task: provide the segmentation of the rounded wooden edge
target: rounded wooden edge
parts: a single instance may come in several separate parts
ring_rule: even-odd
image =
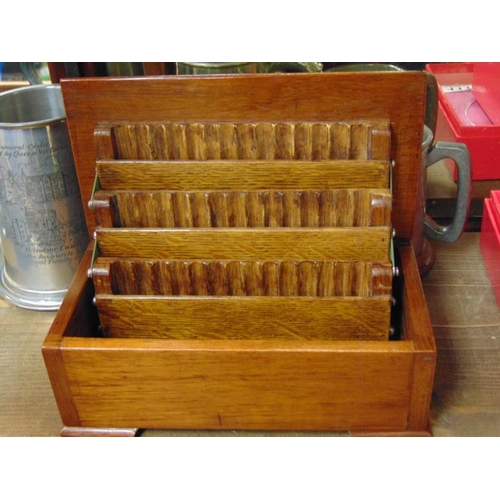
[[[62,437],[135,437],[138,433],[140,429],[134,428],[99,428],[77,427],[64,427],[59,435]]]

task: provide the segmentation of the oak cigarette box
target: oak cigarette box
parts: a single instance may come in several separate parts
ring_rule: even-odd
[[[214,260],[223,261],[229,248],[238,249],[237,260],[250,258],[252,270],[258,265],[255,248],[273,263],[288,248],[325,261],[329,258],[345,260],[350,252],[357,252],[362,261],[369,247],[391,253],[400,277],[395,276],[389,308],[393,335],[383,327],[385,338],[343,337],[343,327],[328,326],[328,308],[313,319],[307,307],[294,334],[288,322],[288,335],[271,335],[275,325],[287,325],[286,304],[303,299],[322,307],[327,301],[353,303],[358,297],[229,297],[227,311],[232,315],[244,300],[252,301],[253,317],[261,325],[252,331],[241,327],[249,324],[243,307],[236,318],[234,330],[219,309],[215,320],[228,328],[228,335],[204,335],[214,330],[206,309],[196,320],[196,336],[190,336],[189,317],[176,324],[182,336],[148,335],[148,327],[138,334],[139,324],[151,323],[151,309],[140,308],[110,336],[108,328],[122,312],[108,313],[103,325],[103,300],[127,300],[136,305],[146,300],[138,296],[99,296],[100,287],[114,286],[109,264],[97,269],[93,246],[89,248],[43,346],[44,358],[65,428],[62,435],[130,435],[140,428],[181,429],[338,430],[364,434],[376,433],[429,435],[429,410],[437,351],[412,245],[412,236],[419,230],[416,215],[418,194],[422,183],[420,171],[426,88],[425,75],[410,72],[376,74],[292,74],[198,77],[94,78],[61,81],[80,186],[84,200],[91,200],[95,191],[96,170],[114,166],[139,168],[137,161],[119,157],[113,127],[139,127],[140,134],[154,126],[177,123],[200,132],[200,123],[226,127],[243,123],[247,139],[258,124],[306,123],[312,126],[283,127],[283,134],[295,129],[293,137],[304,136],[309,153],[322,155],[328,142],[325,123],[385,123],[385,129],[364,136],[368,157],[380,150],[380,144],[390,144],[385,162],[392,168],[385,187],[392,190],[390,228],[294,227],[192,228],[155,230],[152,238],[142,229],[102,226],[115,213],[105,209],[100,220],[92,208],[85,207],[89,232],[96,235],[99,258],[125,238],[137,252],[152,252],[153,242],[167,241],[158,258],[168,260],[179,247],[191,264],[175,268],[182,274],[193,265],[197,273],[205,272],[196,259],[206,259],[199,249],[210,248]],[[287,165],[296,173],[261,176],[255,159],[250,167],[236,157],[236,171],[225,157],[219,189],[236,189],[239,169],[250,173],[240,181],[263,179],[264,184],[239,189],[320,189],[315,183],[329,170],[315,169],[296,175],[320,159],[301,159],[295,148]],[[203,182],[202,190],[213,189],[214,175],[191,174],[206,165],[188,164],[182,176],[182,157],[169,166],[174,177],[181,171],[181,183]],[[253,282],[257,290],[276,290],[276,266],[269,266],[267,278]],[[158,151],[158,142],[148,133],[136,144]],[[193,273],[189,286],[196,284],[206,293],[206,283]],[[183,295],[180,299],[194,308],[201,297]],[[274,158],[266,166],[279,172],[285,165]],[[321,140],[307,140],[312,129],[320,131]],[[374,241],[351,246],[363,234]],[[347,313],[355,322],[360,319],[359,308]],[[269,309],[267,303],[277,300],[284,308]],[[306,196],[308,208],[322,198]],[[301,281],[304,294],[311,290],[308,281]],[[218,280],[211,290],[226,290]],[[214,274],[224,267],[220,263],[210,268]],[[283,234],[290,238],[288,246],[280,241]],[[204,241],[196,252],[192,241]],[[294,179],[303,179],[303,186],[294,186]],[[308,219],[319,211],[307,209]],[[250,233],[256,245],[247,244]],[[196,152],[205,151],[197,141]],[[221,142],[211,146],[220,152]],[[157,160],[145,160],[152,168]],[[222,168],[217,160],[210,168]],[[163,169],[170,161],[160,160]],[[97,276],[87,275],[91,267]],[[148,176],[153,182],[160,174]]]

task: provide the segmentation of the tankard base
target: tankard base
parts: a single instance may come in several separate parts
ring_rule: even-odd
[[[67,290],[45,291],[32,291],[21,288],[11,281],[6,273],[4,267],[0,265],[0,296],[8,302],[18,307],[26,309],[42,311],[55,311],[59,309]]]

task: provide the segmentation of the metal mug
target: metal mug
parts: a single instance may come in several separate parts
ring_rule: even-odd
[[[322,62],[259,62],[258,73],[300,73],[321,72],[323,68]]]
[[[35,85],[0,93],[0,224],[3,261],[0,271],[0,295],[9,302],[22,308],[38,310],[57,310],[60,306],[89,241],[67,126],[61,90],[59,85]]]
[[[321,72],[323,63],[313,62],[217,62],[176,62],[177,74],[181,75],[188,74],[222,74],[245,73],[274,73],[281,72],[292,73]]]
[[[452,243],[458,240],[464,230],[469,211],[471,197],[472,175],[470,155],[467,146],[461,143],[439,141],[433,144],[433,134],[429,127],[424,126],[421,162],[421,188],[418,195],[418,205],[416,215],[416,221],[412,240],[419,268],[421,274],[426,274],[433,267],[435,256],[431,241],[438,241]],[[455,212],[451,222],[448,226],[441,226],[426,213],[427,190],[426,188],[427,168],[444,159],[452,159],[457,165],[457,190]]]
[[[176,62],[177,74],[182,75],[207,75],[214,74],[257,73],[258,69],[257,63],[249,62]]]

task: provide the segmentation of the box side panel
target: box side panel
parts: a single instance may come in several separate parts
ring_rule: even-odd
[[[123,427],[189,429],[317,430],[405,431],[407,427],[412,359],[411,347],[401,342],[399,351],[390,348],[373,352],[345,351],[333,348],[325,349],[234,348],[230,349],[200,348],[149,350],[118,349],[68,350],[63,355],[82,426],[89,427]]]
[[[404,338],[413,341],[415,351],[412,368],[410,406],[408,426],[408,430],[419,430],[424,429],[428,426],[429,413],[436,363],[437,351],[430,318],[412,246],[405,246],[398,249],[400,254],[404,279],[403,308]]]
[[[95,334],[97,330],[97,315],[95,309],[92,305],[93,289],[91,281],[87,279],[86,272],[90,265],[92,252],[91,245],[84,255],[73,280],[42,346],[42,352],[47,371],[59,410],[62,419],[65,425],[80,426],[79,418],[68,379],[62,353],[62,344],[64,335],[68,334],[80,337]]]

